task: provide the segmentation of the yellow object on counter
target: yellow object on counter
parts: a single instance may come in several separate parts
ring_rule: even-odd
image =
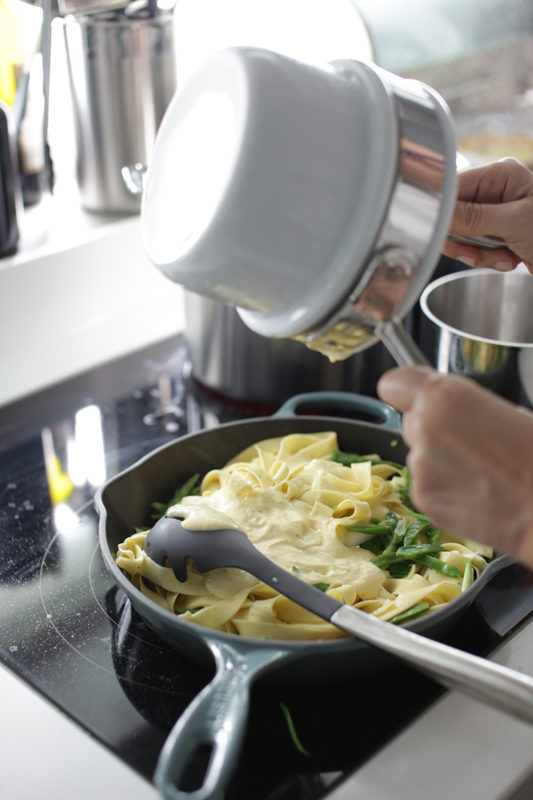
[[[19,20],[16,12],[12,6],[4,0],[0,0],[0,100],[11,106],[15,99],[18,78],[22,69],[23,57],[20,41],[20,29]]]

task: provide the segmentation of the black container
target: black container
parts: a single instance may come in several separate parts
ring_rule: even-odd
[[[10,127],[10,113],[8,107],[0,102],[0,257],[12,254],[16,251],[19,239],[19,232],[17,220],[17,190],[18,170],[14,145]]]

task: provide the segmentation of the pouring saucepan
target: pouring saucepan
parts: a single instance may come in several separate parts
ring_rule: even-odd
[[[135,588],[114,562],[118,544],[139,526],[151,527],[151,502],[171,498],[176,487],[197,471],[202,474],[225,463],[237,453],[259,440],[299,432],[336,430],[341,449],[365,453],[378,453],[384,458],[402,462],[408,450],[400,435],[400,418],[394,410],[375,399],[346,393],[319,393],[293,397],[272,417],[257,418],[221,425],[213,429],[187,435],[156,450],[105,484],[97,493],[96,502],[100,515],[99,540],[105,563],[140,615],[170,645],[205,663],[215,661],[216,675],[179,719],[170,734],[161,753],[155,773],[155,783],[167,800],[211,800],[222,797],[236,763],[245,729],[251,684],[260,676],[275,682],[315,685],[358,676],[393,667],[394,657],[359,640],[351,638],[311,642],[259,640],[216,631],[182,619],[157,605]],[[444,607],[409,624],[409,629],[434,639],[443,638],[487,582],[510,562],[503,556],[494,559],[470,588]],[[179,787],[187,765],[199,747],[205,745],[212,747],[212,755],[201,787],[191,792]],[[353,416],[363,417],[368,421],[354,421]]]
[[[238,308],[241,317],[253,331],[267,337],[295,338],[337,360],[364,349],[381,339],[400,364],[426,360],[399,322],[414,304],[433,271],[448,231],[456,195],[456,149],[451,117],[445,102],[434,90],[419,81],[403,79],[366,62],[346,60],[320,66],[300,62],[277,53],[255,48],[235,47],[216,52],[175,94],[160,125],[147,171],[141,209],[141,225],[146,254],[163,273],[187,289]]]

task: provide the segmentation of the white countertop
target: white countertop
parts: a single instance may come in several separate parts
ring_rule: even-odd
[[[183,329],[182,289],[161,274],[149,261],[142,246],[139,217],[114,218],[83,213],[76,204],[70,205],[68,194],[63,201],[44,202],[26,218],[19,252],[0,261],[0,406],[13,402],[27,395],[103,363],[174,335]]]
[[[0,704],[2,708],[2,724],[0,728],[0,796],[5,800],[51,800],[64,799],[89,800],[113,798],[117,800],[155,800],[160,796],[155,789],[77,725],[27,686],[4,667],[0,667]]]

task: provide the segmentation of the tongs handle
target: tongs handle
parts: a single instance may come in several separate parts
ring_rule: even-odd
[[[470,654],[388,623],[384,624],[379,619],[344,604],[329,618],[332,623],[355,636],[412,664],[419,670],[429,675],[450,688],[458,689],[467,695],[529,723],[533,725],[533,677]]]

